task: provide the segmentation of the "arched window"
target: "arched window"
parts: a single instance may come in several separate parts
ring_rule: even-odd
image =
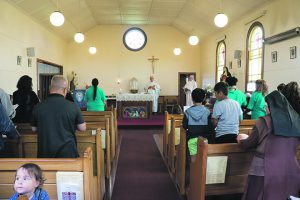
[[[247,57],[246,78],[246,91],[250,92],[254,90],[255,90],[255,81],[258,79],[263,79],[263,64],[264,46],[263,42],[264,36],[264,32],[262,24],[258,22],[255,22],[250,28],[248,32],[247,39]]]
[[[216,62],[216,82],[219,82],[220,80],[220,78],[223,72],[223,67],[225,66],[226,58],[226,46],[224,41],[220,41],[217,46],[216,57],[217,61]]]

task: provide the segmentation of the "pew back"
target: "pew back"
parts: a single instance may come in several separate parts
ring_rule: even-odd
[[[111,146],[110,153],[111,159],[114,159],[116,150],[116,137],[116,128],[117,130],[116,123],[116,119],[112,111],[91,112],[87,111],[82,111],[84,118],[85,122],[100,122],[105,121],[106,118],[110,119],[109,120],[109,124],[110,142],[110,148]]]
[[[197,158],[195,163],[191,163],[190,174],[190,189],[187,195],[189,200],[204,200],[205,196],[212,195],[217,195],[232,194],[243,193],[246,182],[247,177],[249,168],[253,157],[253,153],[248,151],[243,150],[239,145],[234,143],[230,144],[209,144],[205,143],[203,139],[198,139],[198,149]],[[216,157],[219,156],[227,156],[227,165],[224,183],[210,184],[206,184],[207,162],[207,157]]]
[[[171,117],[171,129],[168,140],[169,141],[168,146],[168,157],[167,162],[170,170],[174,175],[175,171],[175,167],[176,151],[176,144],[177,146],[180,142],[180,130],[183,129],[182,126],[182,120],[180,119],[178,120],[173,117]]]
[[[78,158],[58,159],[24,158],[0,158],[0,200],[8,199],[14,194],[13,187],[14,179],[16,171],[20,166],[26,163],[34,163],[38,165],[42,168],[46,180],[43,187],[49,194],[51,200],[57,200],[57,189],[56,172],[60,171],[69,172],[83,172],[83,182],[84,200],[93,200],[98,197],[96,197],[96,191],[92,183],[92,151],[89,147],[84,151],[83,157]]]
[[[176,120],[181,120],[183,119],[183,115],[179,114],[169,114],[166,110],[165,112],[165,118],[163,134],[163,153],[165,160],[167,160],[168,154],[168,136],[171,130],[171,117],[172,117]]]
[[[97,189],[97,193],[98,197],[103,197],[105,193],[104,159],[104,155],[103,150],[101,146],[101,129],[96,129],[96,135],[92,135],[93,130],[88,130],[83,132],[79,132],[76,137],[77,139],[77,147],[80,157],[84,157],[83,153],[86,148],[90,148],[93,153],[92,160],[93,158],[93,173],[95,184]],[[26,135],[22,135],[20,139],[20,145],[19,147],[20,155],[25,158],[37,158],[37,134],[28,134]]]

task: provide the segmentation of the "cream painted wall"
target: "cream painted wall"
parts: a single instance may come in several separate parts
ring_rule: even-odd
[[[172,27],[166,26],[149,25],[145,26],[138,26],[146,32],[148,40],[147,44],[143,50],[137,52],[133,52],[126,49],[122,41],[123,33],[132,26],[111,25],[97,26],[85,34],[87,40],[80,44],[71,41],[68,46],[67,61],[66,65],[68,73],[75,71],[78,75],[78,88],[82,88],[87,84],[91,85],[91,80],[95,77],[99,79],[100,85],[104,90],[107,95],[115,94],[119,91],[119,87],[117,83],[119,77],[121,81],[120,87],[124,93],[129,91],[129,80],[135,76],[139,82],[139,90],[142,91],[145,85],[149,80],[149,76],[152,72],[151,63],[147,60],[153,56],[160,58],[155,64],[155,78],[161,87],[161,95],[178,95],[178,72],[197,72],[197,81],[200,76],[200,46],[190,46],[188,43],[188,37]],[[88,52],[88,48],[91,44],[97,47],[97,54],[91,56]],[[183,53],[179,56],[175,56],[172,50],[176,47],[180,47]]]
[[[226,42],[226,63],[228,67],[230,61],[233,61],[233,67],[230,71],[239,79],[238,86],[240,89],[244,90],[245,86],[246,54],[246,39],[249,28],[252,23],[245,25],[245,24],[258,16],[263,10],[267,11],[266,15],[256,20],[263,24],[265,32],[265,37],[269,37],[279,33],[284,32],[293,28],[300,26],[300,15],[299,11],[300,5],[300,0],[276,0],[263,6],[248,14],[236,22],[228,25],[225,29],[221,29],[218,33],[206,38],[200,43],[201,51],[200,57],[201,65],[201,77],[200,77],[203,88],[208,84],[215,85],[216,55],[216,48],[218,39],[226,35],[225,44]],[[291,39],[270,45],[265,45],[264,68],[264,78],[268,83],[270,91],[276,89],[277,85],[282,82],[286,83],[292,81],[299,81],[300,67],[300,37]],[[234,53],[234,50],[242,50],[242,68],[237,68],[237,64],[233,57]],[[298,54],[296,59],[290,59],[289,48],[296,45]],[[278,51],[278,62],[274,63],[271,62],[271,51]]]
[[[33,79],[33,85],[34,91],[37,91],[37,75],[36,58],[54,62],[63,65],[64,61],[66,42],[64,41],[35,22],[29,17],[25,15],[21,12],[4,1],[0,1],[0,74],[0,87],[4,89],[7,93],[12,94],[16,89],[16,85],[19,78],[23,75],[30,75]],[[35,57],[33,57],[32,67],[28,67],[28,58],[26,52],[26,48],[33,47],[35,48]],[[17,56],[22,56],[22,62],[21,66],[17,66]]]

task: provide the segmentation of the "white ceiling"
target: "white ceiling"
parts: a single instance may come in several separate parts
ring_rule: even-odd
[[[218,12],[223,11],[228,17],[230,23],[263,4],[272,0],[5,0],[26,14],[30,16],[36,21],[44,26],[48,29],[52,30],[66,40],[71,40],[77,31],[85,32],[97,25],[114,25],[118,24],[129,25],[145,25],[149,24],[162,25],[168,25],[173,27],[188,35],[195,34],[201,38],[219,30],[215,26],[213,22],[214,17]],[[56,10],[60,10],[65,15],[65,22],[63,26],[59,27],[55,27],[50,24],[49,17],[51,13]]]

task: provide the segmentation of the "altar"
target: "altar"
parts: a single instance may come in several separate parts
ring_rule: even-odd
[[[152,112],[152,105],[154,96],[151,94],[135,94],[128,93],[124,94],[119,94],[116,96],[118,116],[124,118],[130,119],[143,118],[148,118],[151,116]]]

